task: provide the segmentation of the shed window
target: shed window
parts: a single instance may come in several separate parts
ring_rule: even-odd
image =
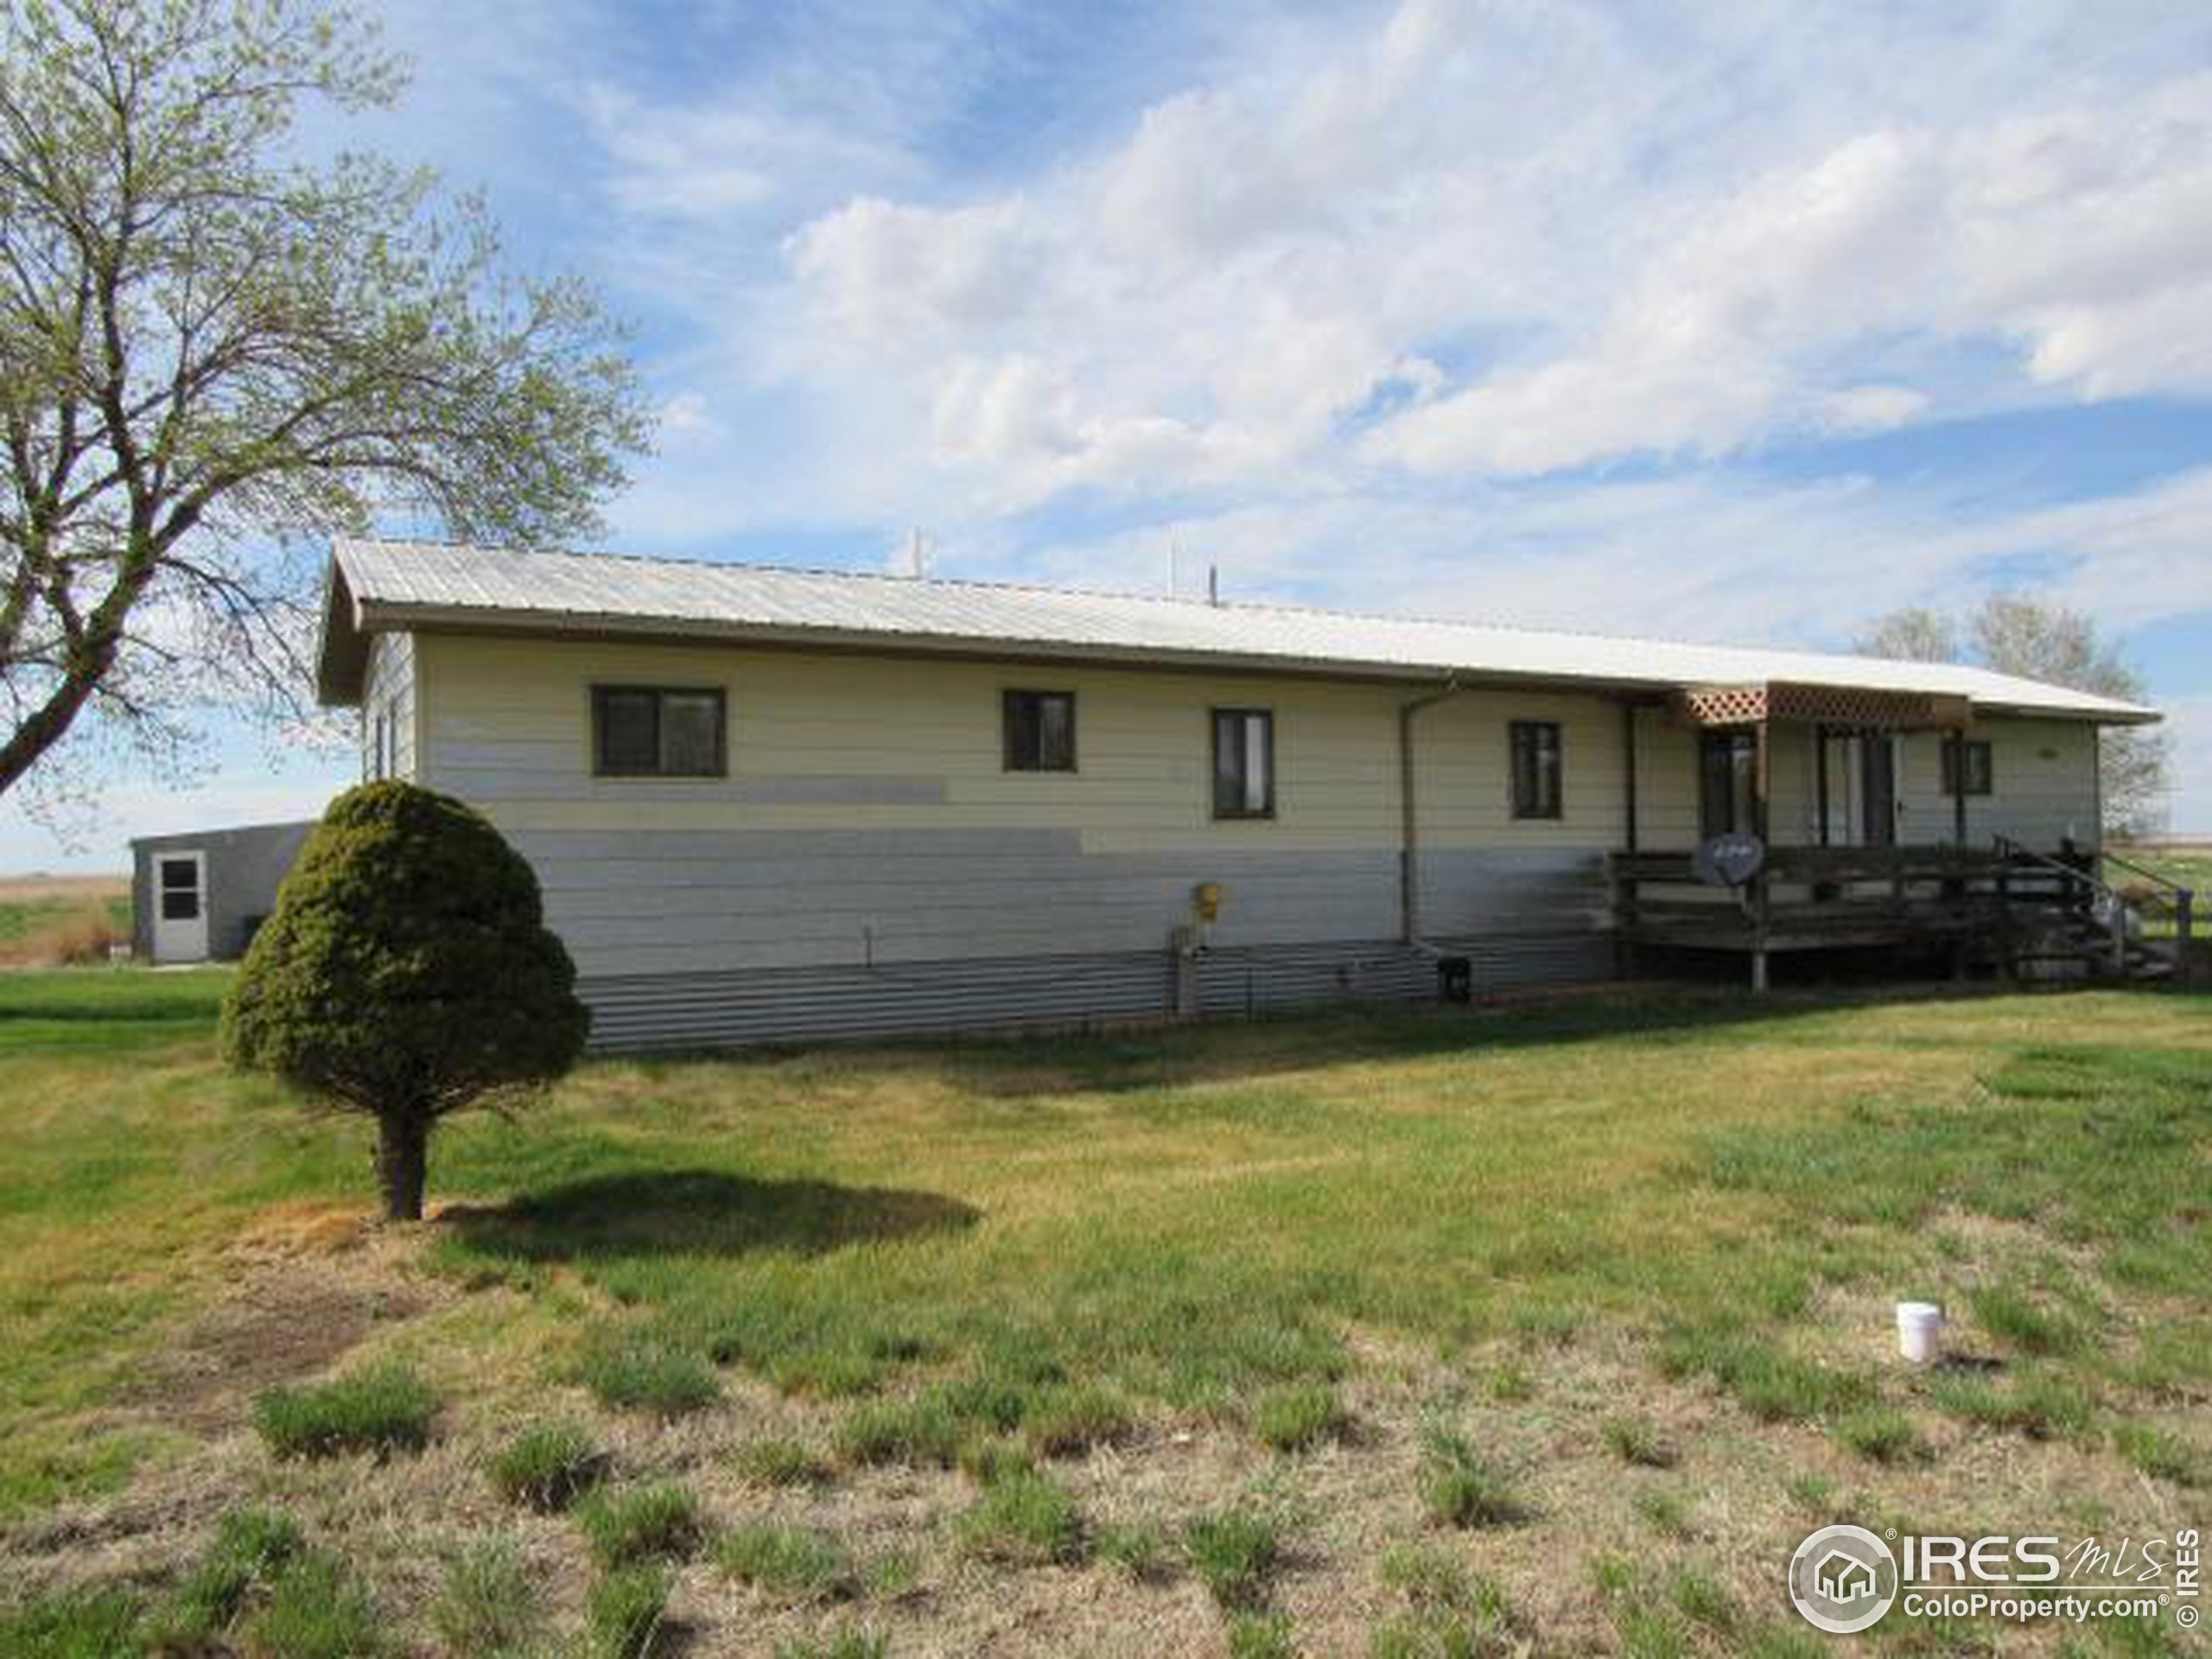
[[[1075,697],[1072,692],[1007,690],[1002,696],[1003,769],[1011,772],[1072,772],[1076,770]]]
[[[1700,836],[1704,838],[1754,830],[1756,741],[1751,732],[1722,731],[1703,733],[1700,746]]]
[[[190,921],[197,919],[200,912],[200,867],[197,861],[188,857],[159,860],[160,893],[159,906],[162,919],[172,921]]]
[[[712,778],[726,775],[725,693],[718,688],[594,687],[593,694],[594,768],[596,775],[612,777]]]
[[[1993,752],[1990,741],[1955,739],[1946,741],[1942,752],[1943,790],[1946,794],[1964,794],[1969,796],[1990,796],[1993,791]]]
[[[1562,815],[1561,766],[1561,736],[1560,724],[1552,721],[1516,721],[1510,727],[1512,813],[1516,819],[1559,819]]]
[[[1217,709],[1212,713],[1214,764],[1214,816],[1217,818],[1267,818],[1274,815],[1274,723],[1272,711],[1245,709]]]

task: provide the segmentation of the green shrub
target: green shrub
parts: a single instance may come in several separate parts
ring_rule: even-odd
[[[1929,1391],[1935,1402],[1947,1413],[1992,1428],[2020,1433],[2032,1440],[2045,1440],[2082,1434],[2089,1427],[2094,1404],[2088,1391],[2071,1379],[2037,1371],[2017,1378],[2009,1388],[1981,1376],[1939,1374],[1929,1380]]]
[[[1226,1633],[1230,1659],[1291,1659],[1296,1651],[1293,1624],[1286,1615],[1239,1612],[1229,1619]]]
[[[1700,1571],[1685,1570],[1675,1574],[1669,1587],[1670,1597],[1678,1611],[1694,1623],[1724,1633],[1734,1626],[1738,1614],[1733,1598],[1719,1580]]]
[[[1522,1518],[1522,1510],[1515,1496],[1510,1478],[1461,1435],[1433,1426],[1425,1435],[1420,1491],[1424,1506],[1437,1522],[1460,1528],[1483,1527],[1506,1524]]]
[[[459,801],[403,782],[380,781],[350,790],[333,802],[279,889],[274,912],[256,932],[223,1010],[222,1050],[230,1065],[272,1073],[321,1105],[375,1116],[379,1123],[378,1177],[390,1217],[420,1219],[429,1135],[439,1119],[492,1097],[506,1099],[563,1075],[582,1053],[590,1017],[574,993],[575,967],[560,939],[543,926],[541,891],[530,865],[485,817]]]
[[[1833,1429],[1836,1439],[1858,1454],[1877,1463],[1893,1465],[1926,1460],[1931,1452],[1910,1417],[1901,1410],[1885,1407],[1864,1407],[1844,1415]]]
[[[645,1410],[670,1419],[705,1408],[721,1398],[721,1382],[711,1362],[704,1355],[633,1330],[601,1333],[587,1343],[575,1367],[575,1377],[607,1408]]]
[[[1096,1446],[1114,1444],[1128,1438],[1135,1421],[1129,1403],[1116,1391],[1099,1382],[1053,1388],[1031,1403],[1021,1421],[1030,1444],[1048,1459],[1079,1455]]]
[[[885,1659],[889,1651],[887,1637],[867,1629],[848,1628],[818,1638],[797,1638],[783,1643],[776,1649],[776,1659]]]
[[[2123,1423],[2112,1431],[2115,1447],[2128,1462],[2145,1475],[2190,1488],[2212,1484],[2212,1462],[2189,1440],[2147,1423]]]
[[[822,1601],[848,1599],[859,1592],[859,1580],[851,1557],[836,1540],[822,1533],[771,1522],[756,1522],[740,1526],[725,1535],[716,1550],[716,1560],[724,1573],[767,1594],[789,1602]]]
[[[492,1539],[476,1543],[448,1563],[439,1595],[431,1610],[431,1623],[443,1643],[448,1659],[518,1659],[537,1637],[542,1622],[538,1594],[513,1546],[505,1540]]]
[[[1465,1566],[1443,1553],[1423,1547],[1400,1547],[1386,1553],[1380,1566],[1382,1581],[1403,1599],[1410,1611],[1385,1622],[1370,1637],[1371,1659],[1484,1659],[1521,1650],[1512,1617],[1501,1593],[1491,1583],[1476,1580]]]
[[[973,1439],[962,1445],[957,1460],[961,1471],[980,1484],[987,1486],[1008,1478],[1036,1472],[1036,1461],[1026,1444],[1007,1438],[994,1437]]]
[[[1350,1430],[1351,1420],[1332,1387],[1324,1382],[1304,1382],[1273,1389],[1262,1395],[1254,1411],[1254,1427],[1262,1440],[1280,1452],[1289,1452],[1305,1451],[1326,1441],[1343,1438]]]
[[[1694,1528],[1687,1503],[1678,1492],[1659,1487],[1649,1487],[1637,1492],[1631,1501],[1635,1510],[1655,1530],[1669,1538],[1684,1539],[1694,1535]]]
[[[663,1647],[664,1620],[671,1582],[668,1568],[658,1562],[608,1571],[594,1584],[587,1601],[587,1629],[591,1659],[652,1659]]]
[[[1184,1552],[1190,1567],[1221,1607],[1230,1611],[1258,1610],[1264,1605],[1274,1576],[1282,1560],[1283,1541],[1281,1525],[1274,1517],[1254,1507],[1244,1506],[1192,1519],[1184,1530]]]
[[[560,1513],[603,1478],[606,1462],[582,1429],[569,1424],[550,1424],[526,1429],[494,1459],[489,1469],[493,1487],[505,1498],[543,1513]]]
[[[1017,1472],[986,1488],[960,1521],[957,1533],[963,1548],[970,1554],[1002,1562],[1038,1563],[1078,1560],[1083,1554],[1083,1526],[1074,1499],[1057,1484],[1034,1472]]]
[[[140,1604],[136,1597],[118,1589],[83,1589],[55,1596],[38,1598],[0,1614],[0,1659],[133,1659],[143,1651]]]
[[[365,1587],[334,1557],[311,1551],[297,1559],[275,1580],[267,1597],[241,1624],[237,1646],[244,1659],[376,1659],[390,1650],[385,1616]]]
[[[648,1561],[683,1559],[696,1550],[704,1533],[698,1502],[688,1490],[673,1484],[659,1484],[619,1492],[595,1491],[576,1508],[577,1521],[594,1559],[605,1568],[616,1569]]]
[[[1093,1551],[1097,1559],[1114,1567],[1139,1581],[1155,1581],[1167,1577],[1171,1562],[1170,1541],[1165,1529],[1156,1521],[1143,1519],[1099,1528]]]
[[[1606,1447],[1622,1462],[1643,1467],[1669,1468],[1677,1460],[1675,1450],[1648,1425],[1636,1419],[1616,1417],[1606,1420],[1602,1431]]]
[[[251,1599],[266,1593],[281,1573],[304,1553],[304,1540],[297,1526],[287,1517],[270,1512],[249,1510],[229,1512],[219,1522],[216,1535],[207,1551],[184,1579],[165,1624],[161,1645],[187,1648],[211,1643],[228,1631]]]
[[[838,1432],[839,1451],[849,1462],[863,1465],[904,1464],[917,1466],[953,1467],[968,1433],[967,1427],[942,1398],[925,1396],[909,1401],[869,1402],[849,1413]]]
[[[2087,1344],[2088,1333],[2066,1314],[2043,1306],[2016,1286],[2001,1283],[1979,1287],[1970,1296],[1975,1319],[1984,1331],[2022,1353],[2033,1356],[2066,1355],[2079,1352]]]
[[[817,1485],[830,1478],[828,1464],[817,1454],[798,1440],[780,1437],[765,1437],[740,1446],[732,1459],[737,1472],[747,1479],[770,1486],[793,1487]]]
[[[273,1389],[260,1395],[256,1407],[257,1423],[264,1440],[276,1456],[317,1458],[350,1452],[372,1451],[381,1455],[397,1450],[416,1450],[427,1443],[438,1408],[435,1396],[412,1370],[395,1361],[320,1384]]]

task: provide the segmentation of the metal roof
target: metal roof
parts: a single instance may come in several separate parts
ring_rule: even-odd
[[[1219,667],[1412,679],[1579,683],[1654,690],[1770,680],[1966,696],[1980,709],[2066,715],[2125,724],[2159,718],[2153,709],[1973,667],[1676,642],[1303,608],[962,581],[404,542],[343,539],[335,543],[321,658],[321,692],[327,703],[359,700],[365,633],[391,629],[568,632],[745,640],[892,651]]]

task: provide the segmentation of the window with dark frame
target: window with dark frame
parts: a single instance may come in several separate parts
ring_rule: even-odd
[[[1002,693],[1003,767],[1007,772],[1073,772],[1077,770],[1075,696],[1071,692],[1008,690]]]
[[[160,860],[160,915],[164,921],[188,921],[197,919],[200,912],[200,868],[198,861],[186,857]]]
[[[618,778],[719,778],[726,775],[726,696],[720,688],[599,686],[592,690],[594,775]]]
[[[1738,731],[1711,731],[1701,734],[1700,765],[1700,831],[1702,840],[1725,834],[1751,831],[1754,827],[1756,741],[1753,733]]]
[[[1217,709],[1212,711],[1214,764],[1213,811],[1217,819],[1272,818],[1275,812],[1273,713],[1268,709]]]
[[[1946,741],[1942,752],[1942,786],[1944,794],[1987,797],[1993,793],[1993,750],[1990,741],[1955,738]],[[1963,788],[1960,772],[1963,764]]]
[[[1510,724],[1510,741],[1512,815],[1516,819],[1560,819],[1562,816],[1560,725],[1554,721],[1515,721]]]

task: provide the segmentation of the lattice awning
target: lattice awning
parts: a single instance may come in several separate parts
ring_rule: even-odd
[[[1777,681],[1694,688],[1677,694],[1675,705],[1681,716],[1694,725],[1710,727],[1742,725],[1766,721],[1885,729],[1962,729],[1971,723],[1971,707],[1966,696]]]

